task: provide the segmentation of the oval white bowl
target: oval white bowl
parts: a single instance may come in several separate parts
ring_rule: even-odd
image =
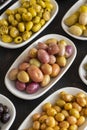
[[[18,130],[21,130],[29,128],[32,124],[32,118],[33,114],[38,113],[40,113],[42,109],[42,107],[45,103],[50,102],[52,104],[54,104],[59,95],[58,94],[63,91],[65,91],[69,93],[70,94],[74,95],[80,92],[82,92],[87,95],[87,93],[84,91],[80,89],[73,87],[67,87],[60,89],[55,92],[48,97],[41,103],[39,104],[41,105],[39,105],[30,113],[19,127]],[[80,127],[79,128],[78,130],[86,130],[84,129],[87,125],[87,117],[86,120],[84,124]]]
[[[86,64],[87,62],[87,54],[83,59],[79,67],[79,75],[82,81],[87,85],[87,79],[85,78],[86,72],[84,68],[84,64]]]
[[[7,48],[13,49],[22,47],[27,44],[30,44],[28,43],[32,40],[38,35],[50,24],[57,14],[59,9],[59,7],[56,1],[55,0],[51,0],[51,4],[52,3],[54,7],[51,13],[51,17],[49,21],[37,32],[32,35],[29,39],[19,44],[9,43],[5,43],[0,40],[0,46]],[[19,1],[16,2],[16,3],[12,5],[9,9],[14,9],[18,7],[19,7],[20,3],[19,5]],[[3,13],[0,17],[0,19],[5,18],[5,13]]]
[[[77,52],[77,50],[73,42],[67,38],[61,35],[55,34],[49,34],[47,35],[46,35],[42,37],[36,41],[26,49],[25,50],[15,61],[10,68],[7,73],[5,77],[5,84],[8,90],[16,96],[23,99],[30,100],[35,99],[41,96],[45,93],[59,80],[65,73],[69,68],[73,62],[76,56]],[[25,57],[27,57],[27,55],[30,49],[34,47],[39,43],[37,42],[43,42],[47,40],[48,39],[50,38],[57,38],[55,39],[59,40],[63,39],[66,40],[67,43],[73,46],[73,53],[71,57],[67,60],[67,63],[65,67],[61,69],[61,70],[58,76],[52,79],[50,83],[45,87],[44,88],[40,88],[36,93],[32,94],[28,94],[20,91],[15,88],[15,85],[13,81],[9,80],[8,75],[11,69],[14,68],[18,67],[18,65],[24,61]]]
[[[87,37],[81,36],[76,36],[72,34],[68,31],[69,28],[66,24],[65,26],[64,20],[69,16],[78,10],[80,6],[86,3],[87,5],[87,1],[85,0],[78,0],[66,13],[62,19],[61,24],[62,27],[65,32],[72,37],[76,39],[83,40],[87,40]]]
[[[15,118],[16,114],[16,110],[13,104],[8,98],[1,94],[0,95],[0,103],[4,104],[2,105],[7,105],[9,109],[10,114],[11,116],[9,121],[5,124],[2,124],[0,121],[1,130],[9,130],[9,129],[11,126]]]

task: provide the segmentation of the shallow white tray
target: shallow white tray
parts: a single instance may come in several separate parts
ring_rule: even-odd
[[[77,50],[73,42],[67,38],[61,35],[55,34],[50,34],[46,35],[42,37],[36,41],[30,46],[26,49],[25,50],[15,61],[9,69],[5,77],[5,84],[8,90],[13,94],[18,97],[23,99],[30,100],[35,99],[41,96],[49,90],[55,83],[59,81],[59,80],[65,73],[69,68],[73,62],[76,56],[77,52]],[[13,68],[17,68],[19,64],[23,62],[25,59],[25,57],[27,57],[29,50],[34,47],[39,43],[37,42],[43,42],[51,38],[56,38],[58,40],[64,39],[68,44],[72,45],[73,49],[73,53],[71,57],[67,60],[67,63],[65,67],[61,69],[61,70],[58,76],[52,79],[51,80],[49,84],[45,87],[44,88],[40,88],[36,93],[32,94],[28,94],[20,91],[15,88],[15,82],[10,80],[9,80],[8,76],[11,69]]]
[[[23,130],[29,128],[32,124],[32,118],[33,114],[41,112],[42,108],[42,107],[45,103],[50,102],[52,104],[54,104],[56,100],[57,98],[58,100],[58,94],[63,91],[65,91],[69,93],[70,94],[74,95],[80,92],[82,92],[87,95],[87,93],[84,91],[80,89],[73,87],[66,87],[61,89],[60,89],[55,92],[52,94],[47,98],[38,106],[29,114],[20,126],[17,130]],[[80,127],[79,128],[78,130],[87,130],[87,117],[86,120],[84,124]]]
[[[9,121],[5,124],[2,124],[0,121],[1,130],[9,130],[14,120],[16,115],[16,111],[15,107],[11,101],[5,96],[1,94],[0,95],[0,103],[4,104],[2,105],[7,105],[9,109],[9,111],[11,116]]]
[[[59,9],[59,7],[56,1],[54,0],[50,0],[54,7],[51,13],[51,17],[49,21],[37,32],[32,35],[29,39],[19,44],[9,43],[5,43],[0,40],[0,46],[7,48],[13,49],[22,47],[23,46],[27,44],[30,44],[28,43],[32,40],[38,35],[50,24],[57,14]],[[14,9],[20,6],[20,4],[18,0],[16,3],[12,5],[9,9]],[[3,13],[0,17],[0,19],[5,18],[5,13]]]
[[[65,26],[64,20],[69,16],[78,10],[80,6],[86,3],[87,5],[87,0],[78,0],[66,13],[62,19],[61,24],[62,27],[65,32],[72,37],[76,39],[83,40],[87,40],[87,37],[81,36],[76,36],[72,34],[68,31],[69,28],[66,24]]]
[[[5,1],[1,6],[0,4],[0,11],[2,9],[12,1],[10,0]]]
[[[87,54],[83,59],[79,67],[79,75],[82,81],[87,85],[87,79],[85,78],[86,72],[86,70],[84,68],[84,64],[87,64]]]

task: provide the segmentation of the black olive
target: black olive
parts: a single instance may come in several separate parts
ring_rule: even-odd
[[[3,107],[4,110],[3,111],[4,113],[8,113],[9,111],[8,107],[5,105]]]
[[[8,121],[10,118],[10,114],[8,113],[3,113],[1,118],[1,122],[4,123],[8,122]]]

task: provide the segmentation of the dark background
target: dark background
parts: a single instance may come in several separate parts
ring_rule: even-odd
[[[27,117],[29,113],[34,110],[34,108],[38,106],[44,99],[57,90],[61,88],[70,86],[71,87],[75,87],[80,88],[86,91],[87,93],[87,87],[81,80],[78,73],[78,69],[81,62],[84,57],[87,53],[87,41],[83,41],[74,39],[64,32],[61,26],[61,22],[62,18],[68,10],[77,0],[57,0],[59,7],[59,11],[57,15],[50,25],[40,34],[33,40],[30,43],[23,47],[16,49],[9,49],[1,47],[0,48],[0,93],[8,97],[13,103],[16,109],[16,116],[15,120],[10,129],[11,130],[17,130],[17,129],[21,124],[26,117]],[[23,51],[25,49],[36,40],[41,37],[47,34],[52,34],[50,33],[54,33],[66,36],[67,37],[71,40],[73,41],[77,48],[77,55],[73,63],[66,73],[63,76],[48,92],[41,97],[37,99],[33,100],[23,100],[18,98],[10,93],[7,89],[4,83],[4,79],[5,75],[9,68],[15,60]],[[12,2],[6,7],[2,10],[1,9],[0,13],[4,12],[6,8],[7,8],[17,0],[12,0]]]

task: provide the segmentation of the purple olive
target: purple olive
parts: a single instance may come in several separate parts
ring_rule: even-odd
[[[73,51],[73,47],[71,45],[67,45],[65,48],[65,54],[66,58],[68,58],[72,55]]]
[[[26,84],[19,81],[16,81],[16,88],[21,91],[25,90],[26,86]]]
[[[40,85],[38,83],[34,82],[30,83],[26,86],[26,92],[30,94],[32,94],[36,92],[37,92],[40,87]]]

